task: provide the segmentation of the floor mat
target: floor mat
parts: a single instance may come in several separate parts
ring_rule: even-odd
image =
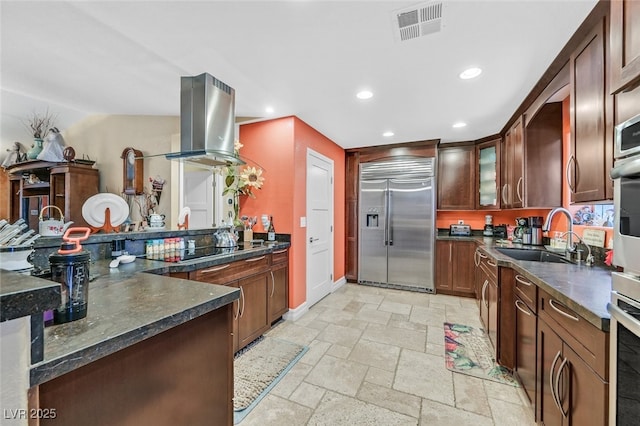
[[[263,336],[236,354],[234,358],[234,424],[239,423],[277,383],[304,354],[308,348],[298,344],[275,338]]]
[[[482,329],[460,324],[444,323],[445,341],[445,363],[447,368],[454,372],[466,374],[483,379],[490,380],[519,387],[518,381],[514,378],[509,369],[499,365],[495,361],[490,341],[487,335]]]

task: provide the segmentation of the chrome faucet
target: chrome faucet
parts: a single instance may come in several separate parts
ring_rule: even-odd
[[[562,207],[556,207],[550,211],[543,225],[542,229],[543,233],[549,231],[551,224],[553,218],[555,214],[559,212],[564,213],[567,218],[568,222],[568,233],[570,233],[569,242],[569,246],[573,247],[573,244],[571,242],[571,235],[573,232],[573,227],[572,214],[566,209]]]
[[[573,230],[572,215],[568,210],[562,207],[556,207],[550,211],[543,225],[542,230],[544,232],[548,232],[550,229],[553,217],[559,212],[564,214],[567,218],[568,224],[568,229],[567,233],[569,236],[567,243],[566,250],[566,255],[567,259],[571,261],[571,254],[575,249],[572,239],[572,235],[576,235]]]
[[[571,254],[577,251],[577,246],[573,244],[573,236],[575,235],[581,243],[587,247],[588,253],[586,260],[586,265],[591,265],[593,261],[593,257],[589,246],[584,242],[580,236],[573,231],[573,221],[571,212],[562,207],[558,207],[551,210],[548,215],[542,228],[542,232],[548,232],[550,228],[552,220],[555,214],[559,212],[563,213],[567,217],[568,225],[568,231],[562,234],[562,236],[568,235],[567,248],[566,247],[567,257],[571,261]]]

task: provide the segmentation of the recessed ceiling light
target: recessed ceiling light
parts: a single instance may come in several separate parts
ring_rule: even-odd
[[[455,128],[462,128],[466,126],[467,124],[463,122],[456,122],[458,123],[454,123],[452,127]]]
[[[384,138],[385,137],[389,137],[394,136],[394,132],[390,131],[387,131],[383,133]]]
[[[460,73],[459,77],[462,79],[470,79],[474,78],[478,76],[482,73],[482,69],[476,67],[472,67],[472,68],[467,69],[461,73]]]
[[[268,106],[265,108],[265,112],[268,114],[270,114],[274,112],[274,108],[270,106]]]
[[[369,99],[373,97],[373,93],[372,92],[367,90],[363,90],[363,91],[358,92],[356,96],[360,99],[363,100]]]

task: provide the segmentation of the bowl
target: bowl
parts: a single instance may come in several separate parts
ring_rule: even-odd
[[[33,266],[28,259],[33,252],[33,246],[21,246],[13,247],[9,246],[7,247],[0,247],[0,269],[12,271],[33,268]]]

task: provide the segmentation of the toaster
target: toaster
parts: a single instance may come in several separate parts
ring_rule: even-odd
[[[451,236],[471,236],[471,230],[470,225],[462,224],[452,224],[450,225],[449,234]]]

